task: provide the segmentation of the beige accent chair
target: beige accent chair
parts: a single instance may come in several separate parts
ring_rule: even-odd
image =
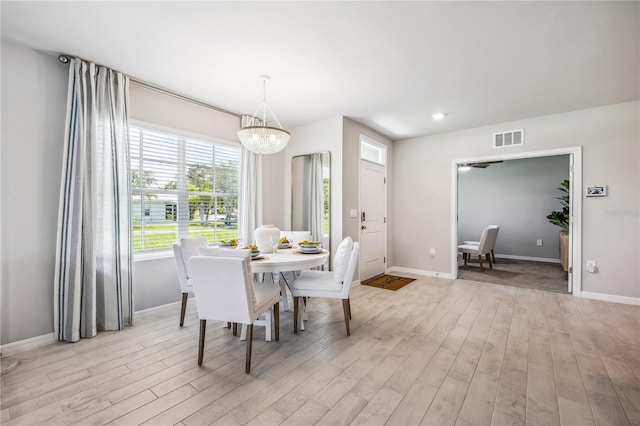
[[[491,251],[491,257],[494,265],[495,264],[496,264],[494,249],[495,243],[496,241],[493,241]],[[480,241],[464,241],[463,244],[466,245],[479,245]],[[489,225],[488,228],[494,228],[497,230],[495,234],[496,239],[497,241],[497,236],[500,228],[498,225]]]
[[[484,255],[489,264],[491,270],[493,267],[491,257],[491,251],[496,240],[498,229],[496,228],[487,227],[483,231],[478,245],[470,244],[458,245],[458,251],[463,254],[464,263],[466,266],[470,255],[477,255],[479,262],[481,272],[484,272],[482,257]]]

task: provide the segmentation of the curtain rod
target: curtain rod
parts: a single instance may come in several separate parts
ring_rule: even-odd
[[[235,113],[193,98],[180,94],[158,86],[127,76],[132,84],[164,94],[208,108],[239,118],[241,118],[242,114]],[[69,64],[73,57],[68,55],[60,54],[58,57],[59,61],[64,64]]]

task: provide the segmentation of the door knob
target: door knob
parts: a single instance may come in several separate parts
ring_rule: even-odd
[[[363,225],[361,227],[362,230],[366,229],[366,227],[367,226]]]

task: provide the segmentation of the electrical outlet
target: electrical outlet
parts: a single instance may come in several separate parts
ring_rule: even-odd
[[[429,251],[430,256],[435,256],[436,254],[436,249],[434,248],[430,248],[430,253]]]
[[[538,239],[537,242],[537,246],[541,246],[543,245],[543,241],[542,239]]]
[[[587,271],[590,273],[595,273],[597,270],[597,265],[595,260],[587,260],[586,265]]]

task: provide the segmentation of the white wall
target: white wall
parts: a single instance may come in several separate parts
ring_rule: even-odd
[[[282,183],[286,177],[290,174],[291,167],[290,162],[286,164],[284,160],[285,156],[284,151],[274,154],[262,156],[262,179],[263,201],[263,224],[272,224],[282,230],[288,229],[289,223],[284,221],[284,217],[286,192],[282,191]]]
[[[609,196],[605,198],[583,198],[582,211],[582,243],[583,263],[592,259],[598,261],[599,273],[589,274],[582,264],[582,291],[633,298],[640,298],[639,205],[639,177],[640,103],[636,101],[602,107],[435,135],[396,142],[394,148],[395,157],[393,223],[395,234],[393,241],[396,266],[441,273],[451,273],[451,202],[452,186],[451,161],[458,159],[537,151],[576,146],[583,146],[583,185],[606,184],[609,188]],[[525,142],[523,146],[496,150],[492,148],[492,134],[495,132],[525,128]],[[427,256],[430,246],[438,249],[435,257]]]
[[[58,62],[55,56],[43,54],[2,39],[1,48],[1,79],[2,88],[1,111],[1,194],[2,202],[1,243],[2,247],[1,282],[1,344],[9,343],[53,332],[53,294],[58,208],[63,150],[68,68]]]
[[[482,231],[488,224],[498,224],[500,228],[495,248],[496,255],[506,255],[538,258],[559,261],[559,227],[551,224],[546,217],[552,211],[561,211],[561,205],[558,199],[562,194],[558,189],[562,181],[569,178],[569,155],[509,160],[491,165],[486,168],[474,168],[458,172],[458,243],[468,240],[479,240]],[[542,247],[535,244],[538,239],[543,241]]]

